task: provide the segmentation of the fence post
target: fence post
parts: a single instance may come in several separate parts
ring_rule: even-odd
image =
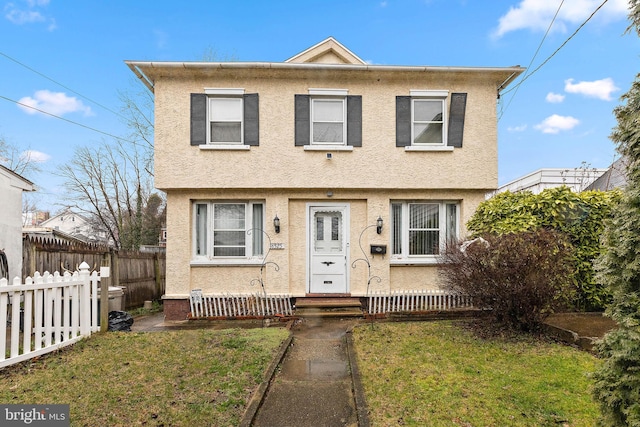
[[[108,317],[109,309],[108,305],[109,299],[109,289],[111,281],[110,277],[114,273],[112,268],[111,259],[111,255],[108,251],[104,256],[101,265],[103,267],[110,267],[111,269],[109,277],[100,277],[100,311],[99,315],[100,321],[100,331],[105,333],[108,329]]]
[[[87,336],[91,334],[91,305],[90,282],[89,266],[86,262],[82,262],[79,267],[79,277],[83,284],[82,289],[82,293],[80,307],[80,335]]]

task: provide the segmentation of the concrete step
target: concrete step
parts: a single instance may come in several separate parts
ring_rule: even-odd
[[[305,307],[301,308],[296,308],[295,313],[295,317],[310,318],[336,318],[359,317],[363,317],[362,309],[358,307]]]
[[[295,305],[297,308],[310,307],[324,308],[347,307],[361,307],[361,302],[359,298],[343,297],[302,297],[296,298]]]

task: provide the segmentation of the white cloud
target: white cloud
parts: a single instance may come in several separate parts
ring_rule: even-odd
[[[546,96],[546,101],[550,103],[560,103],[564,101],[565,97],[564,95],[551,92],[549,92]]]
[[[9,21],[17,25],[20,25],[43,22],[48,22],[47,30],[51,31],[57,28],[55,20],[44,15],[40,9],[49,5],[49,0],[23,0],[22,4],[17,4],[13,2],[7,3],[4,8],[5,18]]]
[[[39,151],[33,150],[27,150],[20,155],[22,159],[37,163],[44,163],[51,159],[51,156],[45,153]]]
[[[562,116],[554,114],[554,115],[548,117],[539,124],[535,126],[535,128],[542,131],[543,133],[556,134],[562,131],[570,130],[579,124],[581,122],[579,120],[573,117],[569,116]]]
[[[611,94],[620,89],[614,85],[614,81],[610,78],[603,79],[589,82],[583,81],[574,84],[572,79],[565,80],[565,91],[569,93],[575,93],[584,95],[584,96],[596,98],[607,101],[612,100]]]
[[[499,38],[510,32],[525,29],[536,31],[545,32],[552,21],[558,9],[558,2],[552,2],[548,0],[522,0],[518,6],[511,7],[507,13],[499,18],[498,25],[492,36]],[[601,4],[602,0],[565,0],[554,23],[552,30],[566,32],[568,27],[575,27],[585,21]],[[603,6],[595,16],[600,20],[605,22],[617,20],[626,19],[628,12],[628,0],[610,0]]]
[[[509,127],[506,129],[510,132],[522,132],[526,130],[527,129],[527,125],[523,125],[511,127]]]
[[[93,115],[90,107],[84,105],[81,101],[74,97],[70,97],[62,92],[52,92],[48,90],[40,90],[35,92],[34,97],[24,97],[18,101],[23,105],[18,105],[21,109],[29,114],[35,114],[39,112],[36,109],[44,111],[48,113],[60,116],[68,113],[77,112],[81,112],[86,116]]]

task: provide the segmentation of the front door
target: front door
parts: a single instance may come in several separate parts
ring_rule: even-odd
[[[348,205],[310,206],[309,211],[309,293],[348,293],[347,267],[348,231]]]

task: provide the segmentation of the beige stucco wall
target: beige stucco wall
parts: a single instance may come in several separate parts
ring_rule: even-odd
[[[381,190],[364,191],[356,190],[336,190],[330,198],[325,191],[309,190],[299,190],[284,194],[278,191],[218,189],[220,190],[170,191],[167,197],[167,226],[169,231],[167,246],[167,298],[185,298],[192,289],[202,289],[206,293],[254,293],[261,288],[251,281],[260,277],[260,266],[241,266],[197,265],[193,262],[193,200],[265,200],[265,230],[269,235],[272,243],[283,243],[285,248],[271,250],[267,260],[278,265],[278,271],[270,263],[264,271],[263,279],[268,293],[283,293],[299,296],[305,295],[308,289],[307,220],[308,206],[328,203],[349,204],[349,257],[347,261],[349,292],[353,295],[366,295],[369,272],[364,257],[371,263],[371,275],[381,278],[372,280],[370,290],[374,291],[396,289],[437,289],[437,265],[420,266],[392,263],[390,254],[372,257],[369,253],[369,244],[386,244],[391,251],[389,239],[390,211],[390,201],[404,199],[421,200],[451,200],[460,201],[460,224],[464,224],[484,197],[483,191],[433,190],[396,190],[392,192]],[[375,227],[364,230],[367,226],[375,224],[379,215],[386,223],[381,234],[376,234]],[[277,235],[273,229],[272,220],[276,215],[281,219],[281,232]],[[461,237],[467,232],[462,227]],[[360,248],[360,242],[367,255]]]
[[[193,200],[264,200],[266,229],[274,243],[284,243],[284,249],[271,250],[268,260],[279,265],[278,271],[268,264],[263,276],[268,292],[303,296],[307,290],[307,204],[318,202],[344,202],[350,205],[349,291],[354,295],[365,295],[368,273],[358,241],[361,231],[381,216],[386,224],[381,235],[377,235],[374,228],[364,231],[362,243],[371,263],[371,275],[381,279],[372,281],[371,290],[407,289],[432,289],[437,287],[437,266],[397,264],[391,261],[390,255],[371,257],[368,250],[370,244],[386,244],[389,250],[390,200],[451,200],[460,202],[461,237],[465,235],[464,225],[488,191],[497,188],[497,149],[496,88],[510,74],[448,71],[345,71],[325,69],[228,69],[218,67],[210,69],[175,68],[146,70],[153,75],[156,101],[155,150],[155,184],[167,193],[167,298],[185,298],[192,289],[201,288],[205,293],[254,292],[261,290],[251,282],[260,277],[259,266],[194,265],[192,261]],[[260,145],[243,151],[206,150],[190,145],[190,93],[204,93],[204,88],[242,88],[247,93],[259,93]],[[396,95],[409,95],[411,89],[467,92],[463,147],[450,151],[409,152],[395,146]],[[294,145],[294,94],[308,94],[309,88],[347,89],[349,94],[362,96],[362,146],[349,151],[307,151]],[[281,234],[273,233],[272,219],[277,215],[281,220]],[[331,152],[333,158],[328,161],[326,153]]]
[[[374,73],[356,72],[352,74],[326,71],[321,73],[283,70],[220,70],[205,76],[181,79],[170,75],[156,80],[155,183],[159,189],[182,188],[411,188],[458,188],[491,189],[497,187],[496,85],[484,75],[456,73]],[[408,95],[411,89],[429,89],[468,93],[463,148],[450,152],[409,152],[395,146],[395,96]],[[203,93],[205,88],[243,88],[246,93],[258,93],[260,113],[260,145],[247,151],[203,150],[190,144],[190,93]],[[294,145],[294,94],[307,94],[309,88],[331,88],[348,89],[350,95],[362,95],[362,145],[349,152],[333,152],[333,160],[326,160],[326,151],[307,151]]]

